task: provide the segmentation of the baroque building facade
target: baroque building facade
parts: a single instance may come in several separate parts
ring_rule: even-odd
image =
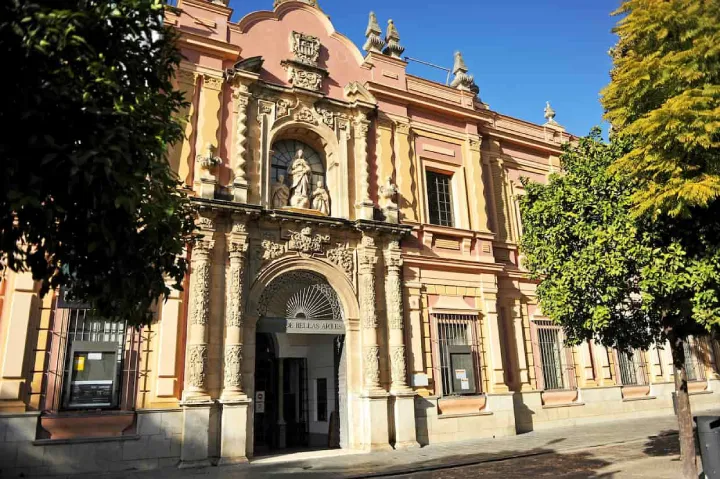
[[[659,346],[628,356],[591,343],[571,348],[564,346],[561,331],[538,309],[534,283],[523,269],[518,243],[522,231],[517,200],[524,193],[521,176],[542,182],[558,169],[562,144],[572,140],[547,104],[544,124],[534,124],[498,113],[480,100],[479,89],[460,53],[455,54],[452,80],[447,86],[409,74],[397,26],[390,20],[383,31],[374,13],[370,13],[363,52],[337,31],[316,1],[275,1],[272,11],[253,12],[233,24],[230,9],[219,1],[181,0],[166,12],[166,23],[179,31],[183,60],[175,81],[188,100],[184,141],[171,149],[169,161],[194,200],[200,238],[188,251],[191,267],[183,293],[176,292],[157,308],[155,324],[139,332],[95,317],[85,306],[66,302],[60,292],[40,299],[37,286],[27,275],[7,273],[0,283],[0,446],[3,468],[18,473],[39,469],[71,472],[233,463],[291,448],[322,447],[372,451],[526,432],[533,429],[672,412],[672,363],[668,347]],[[718,402],[718,344],[700,338],[688,346],[693,407]]]

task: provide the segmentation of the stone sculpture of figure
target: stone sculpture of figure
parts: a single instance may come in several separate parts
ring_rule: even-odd
[[[290,205],[297,208],[309,208],[310,204],[310,188],[311,168],[305,159],[303,150],[299,149],[290,167],[290,171],[292,178]]]
[[[288,206],[289,196],[290,198],[290,191],[288,187],[285,183],[285,176],[279,174],[277,182],[273,185],[272,192],[272,207],[276,209],[282,208]]]
[[[313,193],[312,200],[312,209],[316,210],[326,215],[330,214],[329,198],[329,194],[324,186],[324,182],[321,178],[317,182],[317,186]]]

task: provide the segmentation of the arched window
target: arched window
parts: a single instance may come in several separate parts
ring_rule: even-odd
[[[298,150],[303,149],[304,157],[311,169],[313,174],[312,183],[313,188],[319,179],[325,180],[325,173],[322,159],[316,151],[305,143],[295,140],[280,140],[273,145],[273,153],[271,165],[271,182],[278,182],[280,174],[285,177],[285,183],[290,185],[290,180],[288,170]]]

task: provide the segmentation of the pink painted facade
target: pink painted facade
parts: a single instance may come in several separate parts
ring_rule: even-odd
[[[562,145],[572,139],[548,109],[543,123],[535,124],[490,110],[461,56],[456,56],[450,86],[409,75],[397,35],[371,17],[363,51],[338,32],[314,0],[276,1],[272,10],[250,13],[234,24],[231,10],[220,2],[181,0],[166,12],[166,23],[180,31],[183,60],[175,80],[189,101],[185,140],[171,149],[169,161],[194,198],[200,240],[189,251],[192,268],[185,287],[158,306],[156,323],[138,333],[94,319],[91,312],[52,296],[38,298],[36,285],[25,275],[7,275],[0,283],[0,432],[0,457],[12,457],[12,474],[35,472],[41,467],[70,472],[236,463],[292,448],[323,447],[371,451],[526,432],[535,429],[602,421],[611,416],[671,414],[672,369],[669,351],[660,345],[631,359],[591,343],[569,349],[562,344],[562,333],[543,316],[517,246],[522,232],[517,201],[523,176],[541,182],[558,169]],[[694,363],[693,402],[697,408],[718,400],[718,344],[698,339],[688,353]],[[77,382],[85,364],[114,353],[118,368],[112,377]],[[105,463],[73,456],[79,450],[92,457],[111,454]],[[100,399],[88,406],[88,382]]]

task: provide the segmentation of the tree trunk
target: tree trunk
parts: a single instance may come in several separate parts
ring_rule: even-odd
[[[685,479],[697,479],[698,475],[697,471],[695,442],[693,428],[693,421],[688,390],[687,377],[687,373],[685,361],[684,342],[682,339],[670,337],[670,342],[674,366],[674,372],[676,395],[676,401],[682,469],[682,477]]]

